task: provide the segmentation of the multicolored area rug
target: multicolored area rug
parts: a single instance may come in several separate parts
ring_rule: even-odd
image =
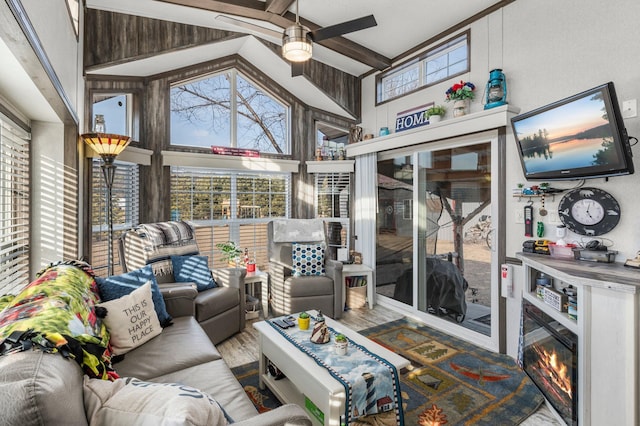
[[[511,357],[491,352],[408,319],[402,319],[364,330],[360,333],[410,360],[413,368],[401,372],[405,424],[425,426],[436,425],[517,425],[536,411],[544,401],[542,394]],[[256,362],[232,369],[259,411],[265,411],[280,405],[276,397],[268,390],[258,391],[258,364]]]
[[[267,388],[260,390],[258,386],[259,382],[258,374],[259,370],[259,366],[257,361],[255,361],[232,369],[233,374],[243,387],[248,396],[251,400],[259,413],[262,413],[278,407],[282,405],[275,395]]]

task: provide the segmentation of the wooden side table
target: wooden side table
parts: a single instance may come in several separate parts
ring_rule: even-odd
[[[373,269],[363,264],[344,264],[342,274],[342,293],[343,299],[346,304],[347,281],[347,277],[363,277],[366,281],[366,298],[370,309],[373,308],[374,302],[374,296],[375,288],[373,280]]]

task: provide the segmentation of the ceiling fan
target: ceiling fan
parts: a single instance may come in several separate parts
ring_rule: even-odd
[[[303,64],[312,57],[312,50],[313,42],[317,42],[342,35],[376,26],[377,23],[373,15],[370,15],[333,25],[312,30],[301,24],[299,19],[298,0],[296,0],[296,22],[283,30],[285,31],[281,34],[276,31],[245,21],[222,15],[218,15],[216,19],[230,24],[259,32],[272,37],[281,37],[282,41],[282,56],[291,63],[293,77],[303,74]]]

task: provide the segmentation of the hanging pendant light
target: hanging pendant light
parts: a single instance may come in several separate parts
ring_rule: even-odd
[[[283,41],[282,54],[285,59],[292,62],[304,62],[308,60],[312,57],[312,42],[309,28],[300,24],[299,20],[298,1],[296,0],[296,20],[295,24],[285,29],[283,36]]]

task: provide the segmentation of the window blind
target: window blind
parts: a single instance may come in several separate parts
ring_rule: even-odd
[[[214,268],[224,267],[220,250],[216,248],[217,244],[233,240],[241,250],[247,249],[250,259],[255,259],[259,268],[266,268],[267,260],[267,223],[274,218],[289,217],[290,205],[290,173],[254,173],[182,167],[171,167],[171,203],[172,219],[189,221],[195,225],[197,240],[200,252],[209,256],[210,266]]]
[[[118,245],[118,240],[123,232],[139,224],[139,165],[116,161],[116,168],[112,192],[113,244],[113,255],[114,273],[118,274],[122,272],[119,260]],[[92,160],[92,231],[91,264],[97,275],[106,276],[107,272],[108,246],[107,190],[101,166],[102,161],[99,157]]]
[[[4,120],[0,116],[0,272],[0,294],[16,293],[29,282],[29,224],[30,204],[29,177],[30,149],[29,145],[30,135],[10,122]]]
[[[316,217],[324,218],[327,228],[328,246],[335,248],[348,248],[350,236],[349,203],[350,199],[351,173],[327,173],[316,173],[315,178],[316,208]]]

